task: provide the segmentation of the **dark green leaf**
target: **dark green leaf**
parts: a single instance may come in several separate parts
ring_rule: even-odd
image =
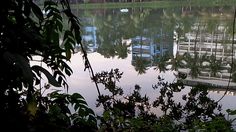
[[[66,49],[66,56],[68,60],[71,58],[71,54],[72,54],[70,50]]]
[[[68,30],[66,30],[64,34],[64,38],[63,39],[64,41],[69,38],[73,38],[72,39],[74,38],[72,32]]]
[[[94,111],[92,109],[88,108],[87,111],[89,114],[94,115],[95,115]]]
[[[54,15],[55,21],[61,24],[62,24],[62,17],[59,13],[55,13]]]
[[[79,109],[78,114],[79,112],[79,115],[83,117],[87,116],[86,113],[87,112],[83,109]]]
[[[58,93],[62,91],[63,90],[56,90],[52,92],[47,95],[50,96],[52,98],[56,98],[61,95]]]
[[[88,120],[96,123],[97,121],[95,117],[91,115],[89,115]]]
[[[48,0],[44,2],[44,5],[47,6],[54,6],[52,5],[56,6],[58,5],[54,2],[52,1],[48,1]]]
[[[56,79],[57,75],[62,77],[65,78],[66,78],[65,75],[60,71],[58,70],[54,72],[54,76]]]
[[[77,100],[78,98],[79,100],[82,99],[84,100],[84,97],[78,93],[73,93],[71,97],[72,98]]]
[[[18,54],[13,54],[9,52],[5,52],[3,55],[4,60],[7,61],[8,64],[21,69],[23,78],[25,78],[23,79],[29,83],[29,85],[33,85],[33,74],[30,67],[28,60],[26,59],[22,56]]]
[[[88,108],[88,106],[85,100],[79,100],[75,102],[74,109],[77,110],[79,109],[77,108]]]
[[[74,106],[74,110],[77,111],[78,109],[79,107],[80,109],[80,104],[75,104]]]
[[[226,112],[230,115],[236,115],[236,110],[227,109]]]
[[[71,74],[70,70],[66,69],[65,68],[65,72],[69,77]]]
[[[35,65],[33,67],[32,65],[32,70],[36,71],[36,72],[40,71],[40,72],[44,73],[44,74],[47,78],[50,84],[51,84],[56,87],[61,87],[61,86],[55,79],[47,70],[42,67]]]
[[[79,30],[77,31],[75,31],[75,37],[78,44],[80,44],[82,39],[81,40],[81,35]]]
[[[73,72],[73,70],[67,65],[68,64],[63,61],[61,62],[64,68],[69,70],[72,74]]]
[[[43,14],[41,10],[36,4],[32,2],[31,4],[33,13],[34,13],[39,20],[43,20]]]
[[[26,17],[27,15],[27,18],[30,14],[31,10],[30,4],[27,2],[23,3],[25,4],[24,7],[24,13]]]

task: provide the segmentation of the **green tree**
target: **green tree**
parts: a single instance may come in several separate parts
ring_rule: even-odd
[[[22,131],[71,131],[75,129],[81,129],[86,126],[91,129],[96,128],[96,122],[93,111],[89,109],[85,101],[81,95],[77,94],[70,95],[61,93],[57,91],[48,95],[43,95],[43,90],[49,88],[51,84],[55,87],[63,87],[68,89],[68,85],[66,81],[66,75],[69,76],[72,74],[72,70],[67,64],[71,57],[75,44],[81,44],[79,20],[72,14],[68,1],[64,0],[60,1],[61,7],[59,11],[58,3],[51,1],[45,1],[44,6],[42,9],[35,4],[32,0],[10,0],[12,1],[0,2],[0,56],[1,60],[0,71],[0,82],[1,86],[0,93],[0,107],[1,125],[3,130],[11,131],[15,130]],[[35,56],[39,56],[41,58],[40,63],[46,65],[50,69],[46,69],[39,65],[30,65],[30,61],[34,61]],[[42,87],[40,82],[42,77],[41,74],[44,74],[48,80],[49,85]],[[69,24],[68,27],[63,26],[63,20],[67,20]],[[86,68],[88,67],[89,63],[84,52]],[[74,111],[73,112],[69,110],[69,105],[71,105]],[[65,15],[68,19],[62,19]],[[88,125],[87,120],[92,125]]]

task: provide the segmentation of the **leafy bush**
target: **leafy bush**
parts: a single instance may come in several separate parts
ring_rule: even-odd
[[[67,65],[76,44],[81,44],[79,20],[71,13],[69,4],[67,0],[60,1],[61,7],[59,7],[57,2],[51,1],[45,1],[44,6],[42,9],[35,4],[32,0],[10,0],[12,1],[0,2],[0,9],[0,58],[2,62],[0,66],[0,82],[1,86],[0,93],[0,113],[2,130],[13,131],[72,131],[88,129],[92,131],[97,129],[95,115],[91,109],[90,109],[81,95],[76,93],[71,95],[56,91],[51,93],[47,96],[43,95],[42,89],[49,89],[49,84],[42,88],[41,84],[42,74],[44,74],[50,84],[56,87],[63,87],[67,89],[68,85],[66,81],[66,75],[69,76],[72,74],[72,69]],[[39,56],[40,60],[35,60],[40,62],[40,65],[30,65],[30,61],[34,61],[35,56]],[[64,21],[68,21],[69,25],[65,28]],[[42,68],[42,64],[48,66],[48,69]],[[69,19],[61,19],[66,16]],[[68,108],[72,107],[72,111]],[[52,72],[48,71],[49,68]]]
[[[100,131],[168,131],[200,131],[198,130],[207,131],[232,131],[231,122],[225,119],[225,116],[221,112],[221,106],[216,102],[208,97],[207,98],[208,91],[207,93],[208,87],[201,85],[191,88],[189,93],[183,95],[182,99],[185,103],[176,102],[173,98],[175,93],[181,92],[185,88],[183,83],[181,79],[173,83],[165,82],[160,76],[157,84],[152,87],[160,90],[160,94],[154,101],[150,101],[146,95],[142,96],[140,93],[141,87],[138,85],[136,85],[133,91],[130,95],[125,95],[122,89],[118,87],[116,83],[118,82],[121,77],[122,73],[120,73],[118,69],[112,70],[109,72],[103,72],[96,74],[96,78],[97,82],[103,84],[110,94],[105,95],[101,95],[98,99],[98,106],[103,105],[104,110],[102,116],[99,117],[100,123]],[[151,112],[150,108],[162,109],[163,115],[157,115]],[[218,125],[219,122],[221,126]]]

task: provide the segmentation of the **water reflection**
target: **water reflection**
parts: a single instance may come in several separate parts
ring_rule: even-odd
[[[145,70],[147,70],[147,67],[152,67],[157,65],[161,63],[162,62],[164,62],[160,60],[165,57],[163,56],[171,56],[173,53],[173,35],[172,33],[166,34],[163,33],[161,29],[160,28],[161,32],[160,33],[148,38],[142,36],[138,36],[134,38],[132,38],[132,43],[131,41],[132,47],[132,64],[138,72],[140,74],[145,73]],[[161,69],[160,65],[159,68],[160,69]],[[165,70],[161,70],[159,71],[163,71]]]
[[[220,98],[221,94],[216,95],[214,91],[224,91],[228,83],[232,61],[231,57],[235,57],[235,53],[232,54],[232,50],[236,47],[231,45],[232,37],[233,7],[217,7],[207,8],[195,7],[190,9],[181,7],[172,9],[148,9],[138,8],[128,9],[128,12],[122,12],[118,9],[79,10],[77,11],[82,23],[82,39],[86,49],[90,53],[89,57],[94,68],[98,72],[105,70],[109,70],[112,68],[118,68],[124,72],[124,76],[120,87],[130,89],[137,83],[146,88],[144,92],[148,95],[154,96],[151,90],[151,86],[155,83],[157,75],[161,75],[169,81],[173,81],[175,77],[172,73],[180,72],[188,75],[186,79],[190,85],[197,83],[211,84],[219,89],[211,89],[210,92],[214,99]],[[82,90],[86,98],[86,91],[96,91],[90,83],[89,76],[85,75],[79,85],[83,87],[92,87],[90,90]],[[88,95],[89,101],[94,102],[96,99]],[[73,81],[73,87],[79,87],[77,83]],[[236,84],[231,82],[230,85],[235,88]],[[73,58],[72,62],[77,59],[78,55]],[[80,51],[80,47],[76,47],[76,51]],[[75,67],[72,69],[84,69],[79,67]],[[235,95],[231,90],[230,95]],[[81,78],[82,74],[77,73]],[[226,96],[225,100],[229,99]]]
[[[85,49],[87,52],[96,52],[98,47],[97,38],[96,39],[97,35],[97,28],[94,26],[86,26],[85,28],[84,26],[84,31],[82,37],[82,43],[86,46]]]
[[[212,79],[229,80],[230,72],[231,57],[236,55],[232,51],[236,46],[232,47],[231,42],[232,36],[231,31],[232,15],[229,8],[221,8],[217,11],[216,8],[206,9],[199,9],[200,12],[193,9],[187,11],[182,8],[181,9],[138,9],[136,8],[127,10],[130,12],[122,12],[118,9],[104,10],[98,10],[95,12],[92,10],[81,11],[86,15],[81,17],[83,24],[83,36],[82,36],[85,47],[89,52],[98,52],[106,58],[118,56],[118,58],[125,59],[131,51],[132,55],[132,61],[131,63],[139,74],[145,73],[145,71],[151,67],[155,67],[160,71],[167,71],[166,65],[171,65],[171,69],[185,73],[195,78]],[[176,44],[176,50],[174,47]]]
[[[232,59],[234,62],[235,55],[234,50],[236,45],[232,45],[232,38],[233,38],[231,33],[229,33],[230,28],[228,25],[229,20],[222,20],[216,19],[217,21],[211,24],[211,20],[199,19],[190,27],[190,31],[179,36],[179,39],[177,45],[177,54],[186,57],[185,63],[189,66],[183,67],[178,71],[184,73],[185,73],[196,79],[189,79],[189,84],[193,83],[200,82],[204,84],[208,84],[210,83],[215,86],[228,87],[228,82],[232,73],[234,77],[234,71],[235,70],[231,71],[232,63]],[[235,83],[229,84],[234,87],[236,86]],[[209,80],[206,83],[205,80]],[[230,81],[235,81],[234,79]]]
[[[209,92],[214,93],[221,94],[219,95],[224,95],[225,93],[225,89],[213,88],[215,89],[210,89]],[[226,95],[231,96],[236,96],[236,90],[230,89],[232,90],[228,90],[226,93]]]

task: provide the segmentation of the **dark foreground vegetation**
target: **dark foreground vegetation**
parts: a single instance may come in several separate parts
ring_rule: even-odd
[[[0,66],[0,82],[1,86],[0,93],[0,119],[2,131],[13,131],[15,130],[24,132],[61,131],[142,131],[178,131],[182,130],[199,131],[233,131],[232,126],[233,120],[226,119],[224,114],[221,113],[221,108],[219,104],[213,100],[207,97],[207,87],[203,86],[197,86],[192,88],[188,94],[182,96],[183,104],[174,101],[173,95],[185,88],[181,80],[185,76],[179,75],[179,81],[171,83],[165,82],[163,78],[158,78],[158,83],[152,87],[160,91],[160,95],[153,101],[149,100],[148,96],[140,94],[141,86],[135,85],[133,92],[129,95],[124,95],[123,90],[116,85],[123,74],[118,69],[114,69],[108,72],[104,72],[93,74],[92,68],[87,57],[86,51],[82,49],[84,60],[85,70],[89,70],[92,74],[92,80],[97,84],[103,84],[110,94],[105,95],[101,94],[98,88],[98,108],[101,104],[103,111],[102,115],[97,115],[90,109],[82,96],[78,93],[71,94],[65,93],[58,90],[44,95],[44,91],[52,87],[61,87],[69,89],[66,78],[71,75],[73,71],[67,64],[71,57],[75,44],[79,44],[82,48],[80,30],[80,24],[78,20],[72,13],[69,4],[67,0],[62,0],[58,3],[51,1],[46,1],[43,8],[44,12],[34,3],[30,0],[13,0],[1,2],[0,7],[0,57],[2,62]],[[151,112],[153,108],[159,108],[164,112],[160,115]],[[48,84],[42,85],[42,77],[44,76],[48,79]],[[234,115],[236,111],[228,110],[228,115]],[[31,61],[37,61],[39,65],[30,64]],[[63,26],[65,19],[69,26]],[[41,65],[47,65],[47,70]],[[62,6],[58,10],[58,4]],[[35,56],[41,59],[35,60]]]

